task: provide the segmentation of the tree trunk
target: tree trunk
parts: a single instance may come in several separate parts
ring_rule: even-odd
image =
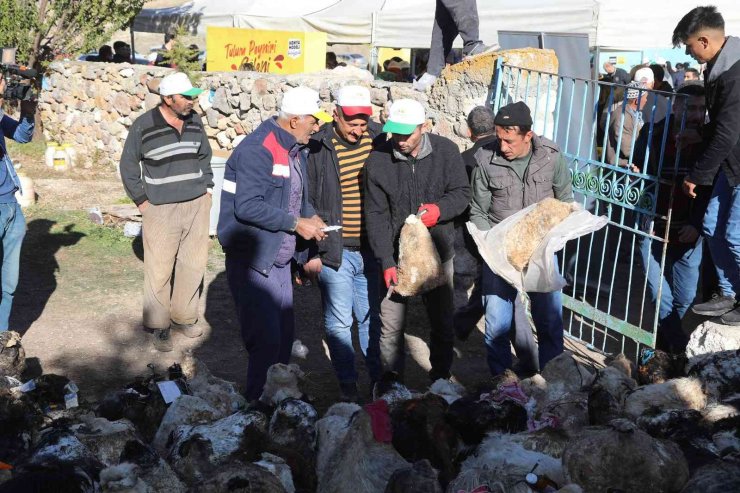
[[[41,67],[37,66],[38,56],[43,35],[40,29],[35,35],[32,50],[29,56],[28,66],[38,69]],[[40,25],[44,24],[46,20],[46,13],[48,2],[48,0],[40,0],[38,4],[39,13],[38,14],[38,20]]]

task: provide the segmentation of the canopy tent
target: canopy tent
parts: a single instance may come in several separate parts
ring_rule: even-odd
[[[363,44],[400,48],[424,48],[429,47],[436,0],[313,0],[309,2],[294,0],[232,0],[226,3],[209,0],[193,0],[178,7],[142,10],[133,22],[133,30],[143,32],[164,32],[176,25],[183,25],[194,33],[205,35],[206,26],[219,26],[294,31],[320,31],[328,33],[328,43]],[[483,42],[492,43],[497,40],[497,31],[519,31],[561,33],[588,33],[591,46],[605,49],[640,50],[647,48],[669,47],[673,30],[682,15],[696,6],[696,0],[672,0],[670,8],[640,0],[477,0]],[[735,7],[736,0],[713,0],[726,20],[728,33],[740,35],[740,10]]]
[[[694,0],[671,0],[670,5],[640,0],[599,0],[598,5],[598,14],[595,26],[595,37],[592,46],[607,50],[642,50],[648,48],[670,47],[673,30],[682,17],[701,2]],[[712,0],[703,4],[715,5],[725,18],[726,33],[740,36],[740,10],[737,6],[737,0]]]

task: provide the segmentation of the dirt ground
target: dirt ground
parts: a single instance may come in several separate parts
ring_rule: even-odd
[[[161,354],[155,351],[141,325],[142,248],[140,239],[125,238],[120,228],[94,225],[85,212],[89,207],[126,202],[125,195],[114,171],[76,169],[60,172],[49,171],[38,158],[24,161],[24,171],[35,180],[38,204],[26,210],[28,230],[23,249],[19,284],[12,313],[11,328],[23,333],[23,342],[29,362],[28,378],[42,372],[67,375],[79,385],[83,399],[93,401],[154,368],[161,371],[180,359],[183,351],[192,350],[217,376],[244,384],[248,356],[242,345],[224,270],[224,256],[214,238],[202,295],[200,323],[205,333],[197,340],[175,335],[175,352]],[[323,337],[320,295],[316,286],[296,286],[295,293],[297,336],[310,348],[307,360],[297,362],[307,374],[306,391],[315,398],[320,411],[338,398],[339,391]],[[407,319],[407,386],[424,390],[428,385],[427,317],[420,299],[413,299]],[[481,331],[473,334],[467,342],[455,342],[454,378],[465,386],[472,387],[489,379]],[[568,341],[569,347],[594,364],[600,364],[601,357]],[[368,379],[358,350],[361,391],[368,393]]]

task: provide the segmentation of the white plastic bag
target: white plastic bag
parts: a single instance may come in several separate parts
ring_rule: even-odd
[[[551,292],[561,290],[567,283],[556,267],[554,254],[563,248],[568,241],[601,229],[609,222],[606,216],[596,216],[578,206],[567,218],[550,230],[537,247],[528,264],[522,272],[517,271],[509,262],[503,239],[511,228],[538,204],[534,204],[505,219],[487,231],[481,231],[471,222],[467,223],[468,230],[475,241],[481,256],[492,271],[506,280],[520,293],[531,292]]]

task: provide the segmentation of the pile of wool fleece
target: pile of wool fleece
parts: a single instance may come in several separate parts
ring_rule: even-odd
[[[504,239],[504,243],[508,260],[515,269],[520,272],[524,270],[538,246],[550,230],[567,218],[574,210],[574,203],[566,203],[553,198],[546,198],[538,203],[525,217],[520,220],[509,230]]]
[[[407,217],[400,233],[399,251],[398,284],[393,291],[403,296],[412,296],[424,293],[445,284],[446,280],[439,255],[427,228],[415,214]]]

